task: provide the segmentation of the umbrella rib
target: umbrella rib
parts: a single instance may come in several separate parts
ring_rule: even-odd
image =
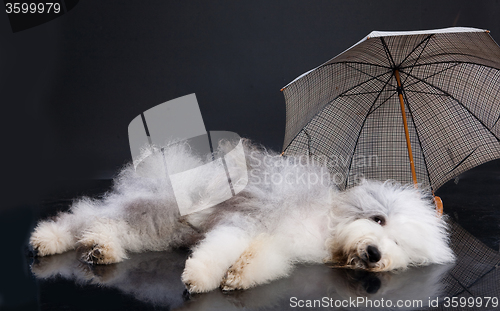
[[[397,68],[396,67],[396,65],[391,53],[390,52],[388,47],[383,37],[380,37],[382,44],[384,48],[385,53],[388,60],[392,65],[391,69]]]
[[[425,80],[435,76],[442,73],[443,72],[453,68],[463,63],[455,63],[454,65],[447,68],[441,70],[428,76],[424,78]],[[405,86],[408,87],[416,84],[419,82],[414,82],[416,83],[411,83]],[[409,76],[408,74],[405,80],[405,82],[408,78]],[[415,66],[411,68],[413,69],[414,67],[418,67],[416,66]],[[411,75],[411,70],[410,73]],[[449,63],[451,63],[450,61]],[[437,93],[436,95],[438,95]]]
[[[470,153],[465,157],[449,171],[448,172],[447,174],[449,174],[455,170],[456,169],[472,155],[479,147],[479,146],[477,147]]]
[[[309,154],[308,154],[310,158],[312,156],[311,147],[311,138],[310,136],[305,129],[304,127],[302,130],[305,134],[307,136],[308,142],[308,149],[309,153],[308,151]]]
[[[325,64],[317,68],[318,69],[325,67],[326,67],[339,64],[353,64],[366,65],[375,67],[384,68],[390,70],[392,70],[392,68],[390,67],[377,64],[364,62],[354,61],[342,61],[340,62],[334,62]]]
[[[470,288],[475,285],[475,284],[486,276],[493,271],[495,271],[498,267],[497,268],[498,262],[497,265],[496,265],[491,268],[482,275],[479,277],[472,283],[468,286],[466,286],[461,282],[454,276],[450,274],[461,286],[463,289],[462,291],[455,294],[454,296],[457,296],[461,294],[465,291],[470,294],[473,295],[469,290],[469,288]]]
[[[497,119],[493,125],[492,128],[496,126],[496,125],[500,119],[500,114]]]
[[[375,79],[378,81],[383,82],[385,82],[377,78],[381,77],[379,76],[375,76],[366,72],[363,71],[355,67],[350,65],[352,63],[343,63],[350,68],[355,70],[366,75]],[[386,68],[389,69],[391,68]]]
[[[440,61],[424,63],[420,64],[416,64],[412,66],[411,67],[422,67],[426,66],[444,64],[454,64],[458,65],[463,64],[467,64],[485,67],[497,70],[500,70],[500,68],[495,67],[483,64],[479,64],[474,62],[468,61],[463,61],[452,60],[448,61]],[[460,55],[463,56],[472,56],[467,54],[453,53],[450,53],[446,54],[441,54],[440,56]],[[403,70],[410,67],[410,66],[402,66],[399,70]],[[490,61],[492,60],[482,58],[478,58],[486,61]],[[440,55],[436,55],[434,57],[438,56]]]
[[[329,103],[341,97],[346,96],[345,94],[365,84],[374,80],[387,84],[390,81],[386,81],[388,82],[378,79],[381,77],[387,74],[389,72],[385,72],[381,74],[376,76],[371,76],[371,78],[366,80],[361,83],[357,84],[338,95],[333,99],[329,102]]]
[[[472,296],[474,295],[469,291],[468,287],[464,284],[456,277],[454,275],[450,273],[449,275],[462,287],[462,291],[459,292],[454,295],[454,297],[458,297],[458,295],[462,294],[464,291],[468,293]],[[478,280],[477,278],[476,282]]]
[[[423,44],[423,42],[425,42],[425,46],[422,49],[420,53],[411,67],[410,71],[410,75],[417,63],[426,47],[430,40],[434,35],[435,34],[431,34],[425,39],[420,42],[405,58],[401,63],[400,65],[404,63],[409,57],[411,55],[415,52],[417,48]],[[405,84],[407,79],[408,79],[408,75],[405,80],[404,80],[402,84],[404,85]]]
[[[349,173],[351,169],[355,152],[358,145],[359,140],[365,124],[368,117],[371,113],[373,108],[377,101],[380,96],[389,83],[389,82],[392,78],[394,74],[393,72],[386,82],[377,96],[370,107],[367,114],[364,119],[359,131],[358,136],[354,145],[354,147],[353,152],[351,156],[346,178],[345,184],[345,188],[347,188],[347,186],[349,178]]]
[[[413,75],[411,75],[414,79],[418,80],[427,85],[442,92],[445,96],[446,95],[456,102],[462,107],[472,116],[485,128],[495,137],[498,142],[500,142],[500,138],[490,129],[485,125],[483,121],[482,121],[473,113],[463,104],[457,99],[453,96],[447,92],[438,87],[431,84],[424,80]]]
[[[387,74],[389,72],[385,72],[381,74],[376,76],[372,76],[371,78],[364,81],[346,90],[333,99],[332,100],[331,102],[337,99],[338,98],[343,96],[350,91],[354,90],[354,89],[374,80],[375,80],[386,83],[387,85],[388,81],[386,82],[382,80],[378,79],[381,77]],[[392,75],[391,76],[392,78]]]
[[[379,91],[374,91],[370,92],[363,92],[347,94],[339,95],[339,97],[345,97],[354,96],[363,95],[379,93]]]
[[[425,46],[424,47],[420,53],[417,59],[414,63],[415,65],[416,63],[425,49],[425,48],[430,40],[435,34],[431,34],[424,39],[416,46],[413,49],[403,60],[400,64],[403,64],[418,48],[419,47],[425,42]]]
[[[394,97],[394,96],[398,93],[394,92],[392,94],[379,105],[374,109],[370,111],[368,115],[372,114],[373,113],[382,106],[389,100]]]
[[[429,92],[413,90],[408,90],[406,91],[410,93],[423,94],[430,95],[443,96],[447,96],[446,94],[442,94]],[[412,85],[415,85],[415,83],[411,84],[410,83],[410,87]]]

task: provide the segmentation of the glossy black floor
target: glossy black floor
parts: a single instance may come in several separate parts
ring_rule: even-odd
[[[439,310],[453,310],[457,308],[446,307],[446,297],[485,299],[479,310],[493,310],[492,300],[486,308],[486,297],[494,296],[500,298],[500,256],[499,252],[500,231],[500,161],[494,161],[476,168],[447,183],[437,193],[443,199],[445,211],[450,217],[454,228],[453,246],[459,257],[456,265],[416,268],[400,273],[370,273],[331,268],[323,265],[300,265],[291,276],[250,290],[225,293],[219,290],[206,294],[186,296],[180,277],[188,252],[184,250],[131,254],[129,259],[122,263],[105,266],[90,266],[79,262],[73,252],[42,258],[32,258],[26,250],[26,240],[37,219],[48,217],[67,208],[73,197],[84,195],[96,195],[105,191],[110,185],[110,181],[77,181],[55,184],[51,195],[39,206],[32,206],[2,214],[0,219],[3,236],[11,236],[18,245],[6,251],[8,256],[2,254],[3,267],[12,270],[7,274],[17,280],[6,281],[2,276],[0,296],[0,309],[53,310],[229,310],[279,310],[302,309],[298,306],[321,302],[316,309],[325,309],[326,299],[333,309],[355,310],[364,304],[354,305],[351,301],[364,297],[372,300],[372,309],[382,310],[381,301],[422,301],[424,306],[431,300],[439,303]],[[405,310],[423,309],[418,304]]]

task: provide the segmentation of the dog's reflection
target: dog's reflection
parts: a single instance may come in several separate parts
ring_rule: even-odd
[[[219,290],[204,294],[186,295],[180,278],[189,252],[180,250],[167,252],[153,252],[129,255],[130,259],[121,263],[109,265],[90,265],[78,261],[74,251],[58,255],[36,258],[31,267],[36,277],[43,280],[58,277],[75,281],[80,284],[95,284],[106,287],[115,288],[144,302],[157,306],[194,310],[208,310],[215,307],[219,309],[257,308],[261,309],[288,308],[296,301],[300,300],[304,302],[317,300],[325,301],[326,296],[329,301],[354,299],[362,297],[373,300],[395,301],[400,300],[422,300],[422,305],[405,309],[419,309],[427,306],[429,298],[434,299],[441,295],[442,281],[451,265],[434,265],[410,269],[400,272],[391,272],[375,273],[364,271],[329,267],[325,265],[299,265],[290,277],[244,291],[224,292]],[[344,309],[352,309],[350,305]]]
[[[329,292],[329,296],[338,300],[347,301],[355,300],[365,302],[357,306],[369,309],[381,309],[380,302],[385,301],[385,309],[403,309],[408,310],[417,309],[421,309],[429,306],[429,300],[440,299],[444,294],[443,289],[445,286],[444,278],[453,265],[431,265],[425,267],[411,268],[404,271],[381,273],[369,273],[365,271],[345,269],[334,269],[333,272],[336,281],[330,283]],[[365,299],[358,300],[358,296]],[[368,299],[372,303],[366,303]],[[389,300],[391,305],[387,303]]]
[[[76,252],[72,251],[56,255],[36,258],[31,266],[32,271],[36,277],[42,280],[61,278],[74,281],[81,285],[97,285],[106,287],[115,288],[126,294],[130,295],[141,301],[158,306],[174,308],[183,304],[184,300],[182,296],[184,285],[180,278],[188,252],[177,250],[178,251],[162,252],[134,253],[129,255],[130,259],[119,264],[103,265],[89,265],[78,260]]]

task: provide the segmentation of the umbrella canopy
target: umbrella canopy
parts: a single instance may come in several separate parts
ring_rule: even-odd
[[[361,177],[379,179],[394,179],[402,183],[410,183],[414,180],[435,190],[447,181],[475,166],[500,157],[500,48],[491,37],[488,31],[471,28],[449,28],[429,31],[395,32],[373,32],[343,53],[314,69],[300,76],[283,88],[286,104],[286,131],[283,151],[285,155],[302,155],[306,154],[325,162],[334,180],[341,189],[349,188]]]

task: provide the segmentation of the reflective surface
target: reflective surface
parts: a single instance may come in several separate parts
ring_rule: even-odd
[[[244,308],[273,310],[296,305],[307,305],[308,301],[320,300],[322,305],[335,305],[335,301],[354,301],[358,304],[358,299],[368,299],[375,301],[421,300],[426,305],[429,296],[436,298],[442,295],[442,279],[453,266],[431,266],[420,268],[413,268],[403,273],[372,273],[343,269],[333,269],[323,265],[300,265],[289,278],[284,279],[246,291],[224,292],[218,290],[205,294],[183,295],[184,285],[179,281],[188,252],[175,251],[138,254],[132,254],[126,262],[105,266],[90,266],[80,263],[73,252],[42,258],[33,264],[32,270],[36,277],[48,285],[68,281],[88,287],[99,287],[105,289],[115,289],[126,295],[151,306],[183,310],[194,309],[198,310],[221,309],[235,310]],[[51,300],[51,307],[63,307],[63,305]],[[84,303],[75,301],[76,305]],[[360,306],[364,304],[359,300]]]
[[[291,307],[309,306],[354,309],[359,307],[376,310],[383,306],[395,306],[399,304],[407,310],[417,310],[427,307],[430,302],[445,309],[446,297],[472,297],[498,296],[499,291],[498,282],[500,278],[499,268],[490,267],[493,260],[500,264],[500,255],[483,245],[468,247],[469,243],[480,243],[454,223],[453,247],[458,256],[456,264],[427,266],[399,272],[374,273],[344,269],[334,269],[324,265],[299,265],[290,277],[245,291],[225,292],[218,290],[204,294],[189,295],[185,293],[180,278],[188,252],[180,250],[168,252],[154,252],[139,254],[131,254],[129,259],[121,263],[110,265],[94,266],[85,264],[77,260],[75,252],[68,252],[64,254],[35,259],[31,267],[33,273],[40,282],[42,291],[40,301],[42,309],[74,308],[78,309],[89,305],[88,298],[98,297],[105,300],[106,305],[104,309],[124,308],[123,304],[139,309],[214,310],[233,310],[246,309],[273,310],[287,309]],[[63,285],[66,297],[58,297],[58,292]],[[130,304],[132,297],[134,302]],[[120,293],[122,297],[115,294]]]

